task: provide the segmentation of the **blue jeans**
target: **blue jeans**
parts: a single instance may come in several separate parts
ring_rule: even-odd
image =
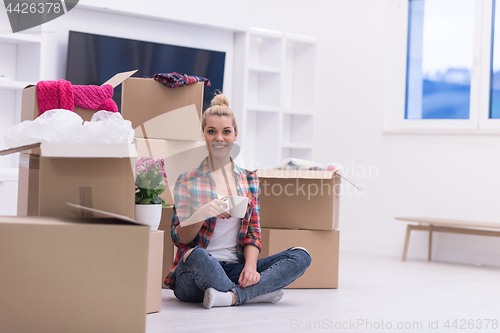
[[[301,248],[289,249],[257,261],[257,270],[260,274],[260,282],[244,288],[239,288],[238,281],[241,272],[244,267],[244,263],[233,263],[219,262],[207,251],[203,247],[196,246],[187,257],[185,263],[182,257],[176,269],[176,273],[174,294],[179,300],[189,302],[202,302],[205,290],[210,287],[222,292],[233,291],[235,298],[235,305],[239,305],[249,299],[281,289],[290,284],[302,275],[309,266],[311,261],[310,255]]]

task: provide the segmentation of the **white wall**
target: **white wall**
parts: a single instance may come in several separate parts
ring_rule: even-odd
[[[245,29],[251,26],[315,36],[319,38],[319,76],[318,162],[328,163],[334,161],[348,168],[348,173],[366,186],[364,195],[356,195],[352,188],[346,186],[341,202],[341,246],[344,250],[401,255],[405,230],[404,223],[393,220],[394,216],[424,216],[483,221],[500,222],[500,213],[495,202],[500,196],[500,178],[497,173],[500,162],[500,136],[420,135],[389,135],[383,133],[386,87],[386,52],[393,41],[386,30],[388,20],[395,19],[388,15],[387,0],[247,0],[182,1],[82,0],[74,11],[46,25],[48,45],[42,79],[55,79],[64,76],[65,52],[68,29],[167,43],[179,42],[183,45],[201,47],[198,43],[207,43],[212,48],[219,44],[222,48],[230,46],[230,33],[223,29],[214,29],[210,26]],[[495,238],[435,233],[433,258],[444,261],[493,265],[500,265],[500,241]],[[206,28],[90,11],[84,8],[85,4],[97,4],[104,7],[206,24]],[[414,232],[410,243],[409,258],[426,258],[427,233]]]
[[[432,135],[391,135],[383,133],[384,110],[387,106],[385,85],[386,59],[388,47],[396,41],[390,39],[386,22],[395,18],[387,16],[388,6],[387,1],[377,0],[325,1],[320,34],[321,45],[320,66],[323,75],[320,94],[320,108],[319,155],[322,162],[336,161],[346,166],[354,166],[357,173],[373,165],[378,169],[378,173],[373,172],[371,177],[358,179],[366,186],[366,192],[362,196],[350,195],[343,196],[341,202],[341,247],[346,250],[401,255],[405,231],[405,224],[394,220],[394,216],[417,216],[450,218],[479,221],[500,222],[500,213],[497,202],[500,195],[500,177],[498,170],[500,163],[500,136]],[[434,260],[477,264],[500,265],[500,242],[499,238],[434,233]],[[409,258],[426,258],[427,232],[413,232],[409,249]]]

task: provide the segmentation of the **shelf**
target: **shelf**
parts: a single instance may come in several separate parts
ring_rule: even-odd
[[[313,45],[317,43],[317,38],[308,36],[290,33],[285,33],[285,37],[287,40],[288,41],[292,41],[296,43],[310,44],[314,44]]]
[[[40,44],[41,42],[41,36],[37,35],[33,35],[16,33],[12,33],[8,34],[4,33],[0,33],[0,43],[11,43],[16,44],[31,43],[35,43]]]
[[[279,74],[281,73],[281,69],[280,67],[268,66],[253,66],[249,68],[250,73],[251,72],[260,73],[272,73]]]
[[[281,78],[277,73],[250,72],[248,76],[247,97],[247,101],[248,105],[264,105],[267,107],[280,108]]]
[[[311,150],[313,149],[313,145],[312,144],[304,143],[285,142],[284,142],[283,141],[282,146],[283,148],[302,149],[307,149]]]
[[[283,130],[282,135],[283,142],[289,143],[291,148],[311,148],[314,141],[314,117],[307,115],[296,115],[284,114],[282,120],[283,118],[282,126]]]
[[[247,114],[246,125],[247,134],[246,135],[246,142],[248,143],[243,150],[244,157],[247,168],[254,169],[273,167],[279,162],[278,157],[279,159],[279,113],[263,112],[251,112],[250,110]]]
[[[242,60],[240,66],[244,79],[239,90],[244,98],[241,106],[244,122],[243,152],[247,165],[250,169],[273,167],[285,158],[290,157],[312,160],[315,156],[316,131],[315,126],[316,121],[317,69],[317,38],[262,29],[249,28],[248,33],[235,41],[235,51]]]
[[[263,112],[275,113],[279,113],[280,110],[279,107],[272,106],[258,105],[253,105],[248,107],[248,111]]]
[[[317,55],[316,44],[312,43],[307,43],[287,40],[285,44],[285,56],[283,72],[283,83],[284,87],[283,98],[284,103],[283,106],[285,109],[298,110],[306,108],[315,110],[316,79],[317,75],[315,70],[316,66],[316,59]]]
[[[307,160],[313,160],[313,150],[311,149],[297,148],[291,148],[283,147],[282,150],[281,160],[283,160],[287,158],[295,158]]]
[[[255,32],[255,29],[249,32],[248,58],[249,68],[265,68],[267,71],[269,67],[274,71],[278,70],[278,72],[281,70],[282,62],[283,38],[281,33],[264,30]]]
[[[283,33],[279,31],[269,29],[253,27],[249,27],[249,32],[252,36],[256,36],[265,37],[279,39],[283,37]]]
[[[6,80],[0,79],[0,88],[7,89],[21,90],[25,88],[26,86],[31,84],[32,83],[21,81]]]
[[[287,109],[282,112],[286,115],[295,115],[312,116],[310,117],[314,116],[314,110],[312,109],[303,108],[301,109]]]

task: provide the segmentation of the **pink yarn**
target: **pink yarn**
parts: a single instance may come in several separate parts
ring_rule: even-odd
[[[113,87],[108,84],[100,87],[91,85],[87,86],[81,85],[76,85],[72,86],[70,82],[62,79],[58,81],[41,81],[37,83],[37,100],[40,111],[40,115],[48,110],[57,109],[66,109],[74,112],[74,106],[84,109],[97,110],[104,110],[114,112],[119,112],[116,103],[112,100],[113,92]]]
[[[58,81],[41,81],[37,83],[37,100],[40,111],[40,115],[44,113],[45,111],[55,109],[67,109],[73,112],[73,104],[74,106],[73,97],[73,93],[70,82],[62,79]]]
[[[58,92],[59,98],[59,109],[64,109],[72,111],[74,111],[74,96],[72,86],[70,82],[62,79],[61,79],[57,81]]]
[[[105,110],[113,112],[118,112],[116,103],[112,100],[113,92],[113,87],[107,83],[106,85],[100,86],[88,85],[90,86],[76,85],[73,86],[74,98],[74,105],[83,109],[100,110]]]

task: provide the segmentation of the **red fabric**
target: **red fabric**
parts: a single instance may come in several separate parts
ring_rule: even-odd
[[[59,109],[66,109],[72,111],[74,111],[74,96],[72,86],[70,82],[62,79],[61,79],[57,81],[58,92],[59,96]]]
[[[97,110],[104,110],[114,112],[119,112],[116,103],[112,100],[113,92],[113,88],[111,85],[97,86],[86,86],[76,85],[72,86],[70,82],[62,79],[58,81],[41,81],[37,83],[37,100],[40,111],[40,115],[48,110],[57,109],[64,109],[74,111],[74,106],[84,109]]]
[[[74,104],[78,107],[83,109],[100,110],[105,110],[113,112],[118,112],[116,103],[112,100],[113,92],[113,86],[108,84],[101,86],[88,85],[90,86],[80,85],[73,85],[74,99]]]
[[[49,110],[63,108],[72,111],[74,110],[73,93],[70,82],[62,79],[58,81],[41,81],[37,83],[37,100],[40,111],[40,115]]]

